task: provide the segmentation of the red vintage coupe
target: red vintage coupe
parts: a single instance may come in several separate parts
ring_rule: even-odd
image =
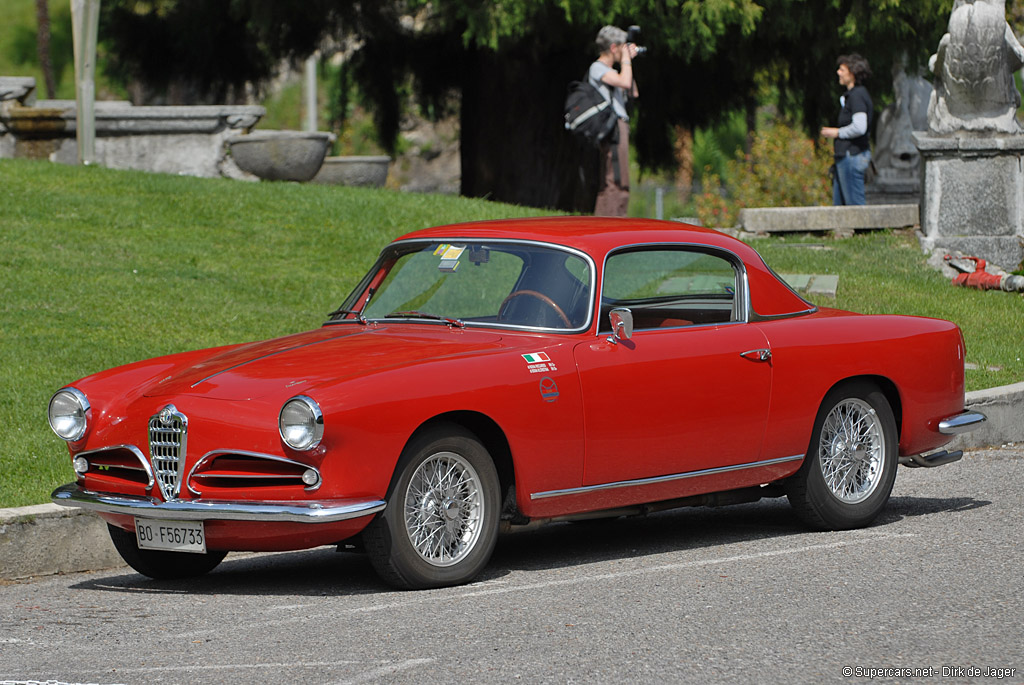
[[[958,327],[944,320],[888,315],[868,316],[814,306],[789,289],[748,245],[720,233],[676,223],[575,217],[471,223],[417,231],[395,240],[322,328],[278,339],[171,355],[104,371],[57,390],[49,405],[49,424],[68,444],[77,481],[54,491],[54,502],[88,508],[107,520],[114,545],[133,568],[156,579],[208,573],[232,550],[294,550],[360,539],[376,571],[395,587],[421,588],[466,583],[486,566],[501,527],[534,521],[643,513],[677,506],[726,504],[786,495],[801,519],[818,530],[868,526],[888,501],[898,466],[938,466],[962,456],[939,448],[986,417],[964,409],[964,344]]]

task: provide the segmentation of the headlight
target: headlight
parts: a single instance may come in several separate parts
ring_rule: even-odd
[[[86,432],[89,416],[90,405],[85,395],[77,389],[69,387],[58,391],[50,400],[48,410],[48,418],[51,429],[61,438],[70,443],[79,440]]]
[[[303,395],[299,395],[286,402],[279,415],[279,431],[282,438],[287,445],[293,449],[301,451],[308,451],[318,446],[322,438],[324,429],[322,412],[318,404],[312,399]]]

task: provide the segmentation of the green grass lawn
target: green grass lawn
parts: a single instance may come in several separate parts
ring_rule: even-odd
[[[535,215],[541,211],[470,199],[367,189],[193,178],[0,159],[0,430],[0,508],[47,502],[51,489],[72,479],[66,447],[46,426],[46,402],[57,388],[80,377],[116,365],[171,352],[271,337],[318,327],[371,264],[384,243],[412,229],[466,220]],[[838,298],[818,303],[857,310],[942,316],[961,324],[967,340],[968,360],[983,367],[967,373],[970,389],[1024,380],[1021,345],[1024,335],[1024,299],[1011,294],[954,289],[936,272],[927,269],[911,235],[872,232],[846,240],[776,239],[756,243],[777,272],[840,274]],[[816,242],[830,249],[808,247]]]
[[[819,305],[872,314],[891,313],[943,318],[954,322],[961,327],[965,338],[967,363],[979,367],[966,370],[967,390],[973,390],[1020,382],[1024,376],[1024,296],[998,291],[981,291],[953,286],[940,272],[927,266],[925,258],[912,231],[861,233],[845,240],[809,236],[759,239],[751,243],[777,273],[839,274],[837,297],[814,296],[809,298]]]
[[[62,385],[104,368],[171,352],[271,337],[318,327],[356,284],[386,243],[407,231],[441,223],[540,214],[535,210],[455,197],[405,194],[382,190],[192,178],[0,159],[0,426],[0,508],[45,502],[53,488],[72,479],[65,445],[49,430],[44,412],[50,395]]]

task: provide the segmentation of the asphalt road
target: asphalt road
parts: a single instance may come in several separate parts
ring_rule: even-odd
[[[503,536],[485,577],[470,586],[423,592],[393,592],[380,583],[363,556],[324,549],[299,553],[232,555],[211,575],[189,582],[155,582],[128,571],[66,575],[0,586],[0,682],[118,683],[383,682],[407,683],[532,682],[550,683],[695,682],[965,682],[995,680],[1004,668],[1002,682],[1024,683],[1024,546],[1019,544],[1024,497],[1024,443],[1009,448],[971,452],[961,462],[936,469],[901,469],[888,509],[874,527],[852,532],[812,533],[799,526],[784,499],[721,509],[685,509],[639,518],[580,524],[554,524]]]

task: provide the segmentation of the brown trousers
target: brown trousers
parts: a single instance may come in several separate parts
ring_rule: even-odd
[[[629,128],[627,121],[619,120],[617,124],[618,128],[618,143],[614,144],[604,143],[601,147],[601,166],[599,176],[599,186],[594,211],[594,216],[627,216],[629,193],[629,146],[628,142]],[[615,183],[615,169],[613,165],[613,147],[617,147],[618,153],[619,183]]]

